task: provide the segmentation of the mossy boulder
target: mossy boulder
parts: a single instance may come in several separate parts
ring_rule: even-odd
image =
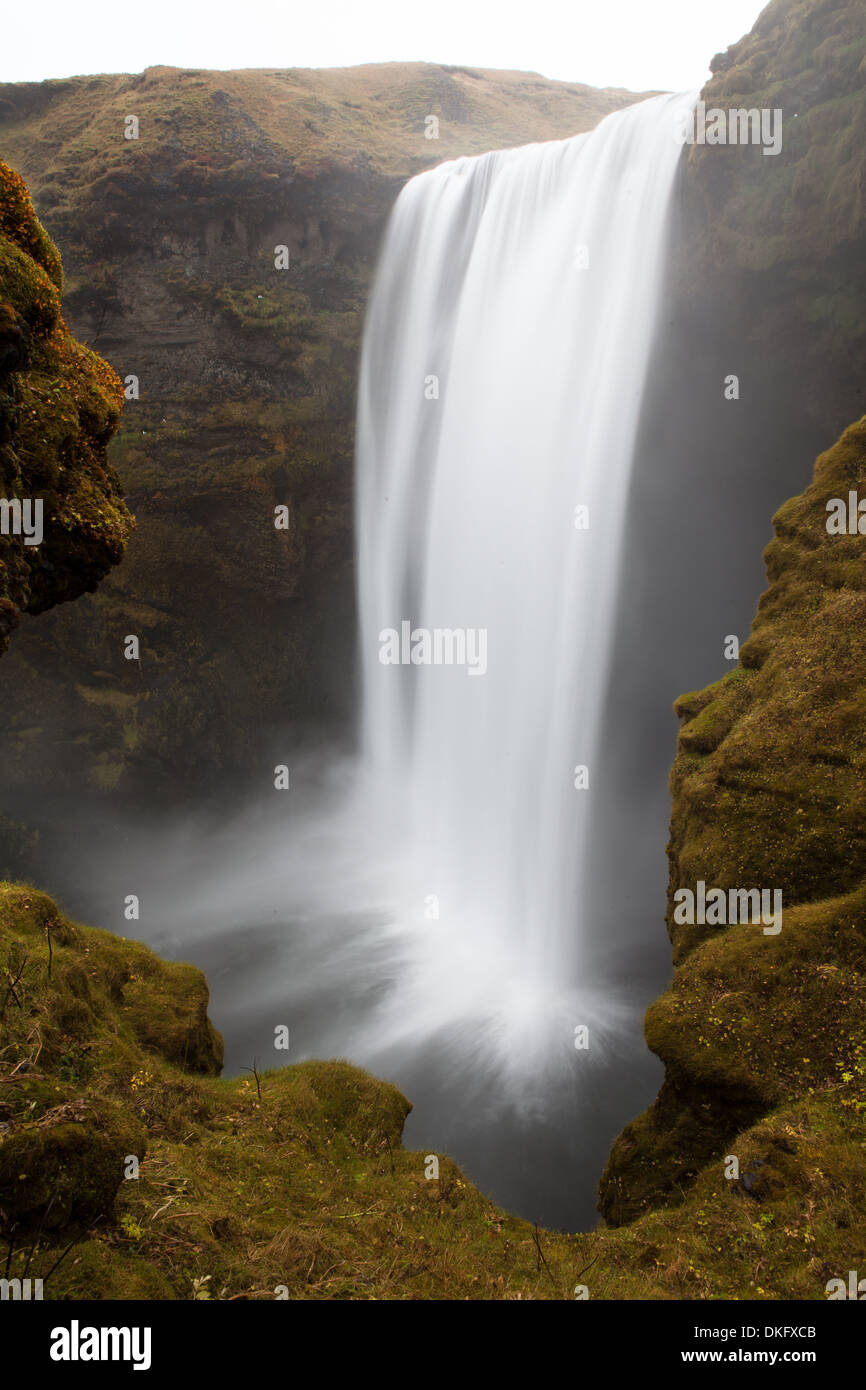
[[[124,392],[116,375],[100,358],[72,338],[60,315],[62,276],[59,254],[35,215],[27,190],[19,176],[0,160],[0,497],[42,503],[44,534],[40,544],[28,545],[23,535],[0,534],[0,654],[24,612],[36,613],[92,590],[122,556],[133,522],[121,499],[119,482],[105,450],[119,423]]]
[[[149,960],[144,969],[130,977],[123,991],[123,1013],[141,1045],[159,1053],[182,1068],[205,1074],[218,1075],[222,1067],[223,1043],[207,1016],[209,992],[203,975],[194,966],[160,962],[154,967]]]
[[[106,1042],[105,1029],[112,1029],[110,1054],[117,1057],[138,1056],[141,1050],[158,1055],[183,1070],[216,1076],[222,1067],[222,1040],[207,1017],[208,989],[203,974],[190,965],[162,961],[141,944],[71,923],[48,896],[33,889],[0,885],[0,1024],[3,1028],[9,1060],[27,1062],[26,1078],[34,1066],[73,1080],[87,1080]],[[39,1053],[30,1061],[33,1009],[38,1008]]]
[[[217,1075],[222,1065],[222,1041],[207,1016],[208,990],[203,976],[191,966],[161,961],[143,946],[71,923],[44,893],[0,884],[0,1216],[7,1232],[52,1231],[71,1225],[86,1226],[111,1212],[129,1155],[141,1162],[147,1150],[147,1136],[136,1094],[153,1080],[150,1058],[164,1059],[182,1073]]]
[[[146,1151],[145,1130],[118,1106],[81,1100],[66,1103],[0,1137],[0,1217],[6,1233],[14,1231],[18,1238],[34,1229],[48,1231],[62,1229],[73,1224],[87,1226],[112,1211],[116,1194],[123,1180],[125,1163],[131,1156],[140,1162]]]

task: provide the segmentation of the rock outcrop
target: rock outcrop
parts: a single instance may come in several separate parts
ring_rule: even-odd
[[[0,161],[0,495],[22,513],[5,506],[0,522],[0,653],[6,650],[10,632],[19,625],[21,613],[37,614],[91,590],[120,559],[132,526],[113,467],[106,460],[106,448],[121,419],[122,387],[108,364],[73,339],[60,316],[62,272],[59,254],[36,217],[27,190],[19,176]]]
[[[836,498],[848,513],[850,492],[866,497],[866,417],[817,460],[813,484],[775,515],[775,538],[765,552],[769,582],[737,669],[706,690],[681,697],[675,709],[683,721],[673,773],[668,922],[676,969],[671,987],[646,1014],[646,1041],[665,1063],[665,1081],[656,1103],[616,1140],[601,1186],[601,1210],[609,1222],[622,1222],[663,1204],[681,1202],[699,1170],[737,1153],[738,1133],[781,1109],[800,1116],[814,1144],[848,1128],[851,1146],[862,1146],[862,1116],[866,1103],[866,842],[866,740],[862,731],[866,682],[866,568],[862,534],[833,534],[827,503]],[[695,890],[699,881],[724,891],[761,888],[782,894],[782,926],[677,923],[678,889]],[[815,1156],[797,1158],[796,1145],[788,1151],[786,1182],[810,1187]],[[847,1181],[837,1156],[821,1161],[821,1179],[840,1188]],[[769,1166],[757,1186],[773,1192]]]
[[[781,110],[782,152],[767,157],[761,147],[693,145],[683,186],[685,226],[681,269],[694,318],[704,323],[710,349],[721,332],[729,364],[739,363],[761,386],[769,409],[769,384],[787,376],[790,395],[826,442],[866,409],[864,370],[866,350],[866,208],[862,194],[866,158],[866,24],[861,0],[771,0],[750,32],[712,62],[713,76],[700,95],[708,109]],[[782,381],[773,388],[774,399],[783,401]]]

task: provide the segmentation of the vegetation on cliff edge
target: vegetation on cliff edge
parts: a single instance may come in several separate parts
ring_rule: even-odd
[[[866,581],[861,535],[829,535],[827,501],[866,491],[866,416],[817,460],[812,486],[780,508],[765,556],[769,582],[737,669],[706,690],[683,696],[675,706],[683,722],[671,783],[672,803],[668,920],[676,967],[673,984],[646,1014],[646,1040],[665,1063],[665,1081],[653,1108],[627,1128],[614,1146],[602,1183],[602,1210],[609,1221],[625,1221],[662,1203],[682,1202],[697,1172],[739,1152],[737,1133],[746,1125],[785,1113],[793,1130],[775,1128],[783,1174],[769,1189],[768,1211],[795,1186],[814,1210],[818,1190],[830,1186],[837,1195],[840,1229],[866,1229],[862,1169],[866,1140],[866,836],[863,829],[866,804]],[[673,893],[703,880],[708,887],[782,890],[782,932],[766,936],[758,926],[675,925]]]
[[[119,423],[123,394],[119,380],[105,362],[73,339],[60,317],[61,267],[59,255],[36,217],[25,186],[17,174],[0,161],[0,497],[42,503],[44,536],[40,544],[28,545],[23,534],[0,534],[0,653],[6,648],[10,631],[17,626],[22,612],[36,613],[91,590],[121,557],[133,523],[121,499],[118,480],[106,457],[106,448]]]
[[[309,1062],[231,1080],[218,1077],[222,1044],[207,1019],[205,979],[192,966],[162,962],[142,945],[71,923],[47,896],[24,885],[0,885],[0,1258],[10,1277],[43,1277],[49,1299],[572,1299],[581,1285],[592,1299],[824,1298],[826,1281],[862,1261],[864,1188],[862,1125],[854,1104],[828,1106],[822,1092],[782,1105],[732,1141],[744,1180],[725,1181],[721,1161],[707,1165],[679,1207],[651,1212],[627,1227],[573,1235],[539,1231],[496,1207],[442,1154],[438,1178],[427,1178],[427,1155],[403,1149],[400,1135],[410,1104],[392,1087],[341,1061]],[[840,1097],[853,1100],[854,1089],[840,1076]],[[702,1016],[696,1026],[712,1032],[713,1021]]]

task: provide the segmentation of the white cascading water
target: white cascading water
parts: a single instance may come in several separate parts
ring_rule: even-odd
[[[553,1031],[569,1045],[572,1021],[614,1025],[616,1002],[595,992],[581,961],[593,929],[586,913],[588,838],[594,787],[605,775],[596,758],[622,558],[624,521],[638,417],[665,266],[669,212],[681,147],[675,133],[695,97],[657,97],[610,116],[588,135],[448,162],[411,180],[392,213],[366,324],[360,380],[357,456],[357,556],[363,680],[363,754],[369,794],[391,813],[390,835],[401,867],[393,886],[407,977],[393,997],[390,1035],[463,1028],[535,1066]],[[472,676],[465,665],[383,665],[381,633],[410,628],[486,631],[487,669]],[[588,767],[589,789],[575,788],[577,765]]]

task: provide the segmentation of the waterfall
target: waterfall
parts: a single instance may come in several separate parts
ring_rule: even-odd
[[[609,116],[591,134],[448,162],[409,181],[394,206],[366,322],[359,387],[356,524],[365,771],[403,846],[402,924],[411,935],[415,984],[409,1013],[416,1024],[446,1018],[512,1037],[515,1020],[561,1012],[579,1021],[592,1011],[585,954],[594,937],[587,906],[593,789],[605,778],[598,743],[615,614],[637,422],[664,272],[669,213],[681,146],[675,135],[695,97],[657,97]],[[598,999],[596,1013],[610,1022],[613,1002]]]
[[[413,1103],[403,1141],[422,1155],[451,1153],[485,1193],[531,1220],[574,1230],[595,1221],[595,1186],[612,1138],[659,1090],[660,1064],[645,1047],[640,1020],[647,998],[640,961],[615,959],[592,917],[607,900],[589,849],[594,804],[605,794],[605,826],[621,773],[605,775],[615,752],[601,728],[616,634],[622,635],[628,595],[618,592],[625,547],[635,521],[626,512],[639,412],[662,294],[682,117],[696,97],[662,97],[628,108],[579,138],[450,162],[409,182],[394,208],[367,317],[360,375],[357,468],[357,562],[363,683],[362,756],[295,746],[289,729],[273,762],[291,764],[291,792],[239,804],[223,823],[182,821],[121,834],[110,863],[93,835],[91,880],[103,891],[106,921],[149,862],[147,941],[165,956],[197,960],[210,979],[214,1012],[229,1040],[228,1071],[273,1055],[275,1023],[291,1029],[291,1061],[342,1056],[395,1083]],[[638,915],[658,923],[661,950],[663,903],[647,902]],[[634,708],[646,687],[638,671],[626,706]],[[590,785],[575,788],[575,767],[586,765]],[[636,940],[626,923],[613,948]],[[75,844],[75,880],[88,852]]]

